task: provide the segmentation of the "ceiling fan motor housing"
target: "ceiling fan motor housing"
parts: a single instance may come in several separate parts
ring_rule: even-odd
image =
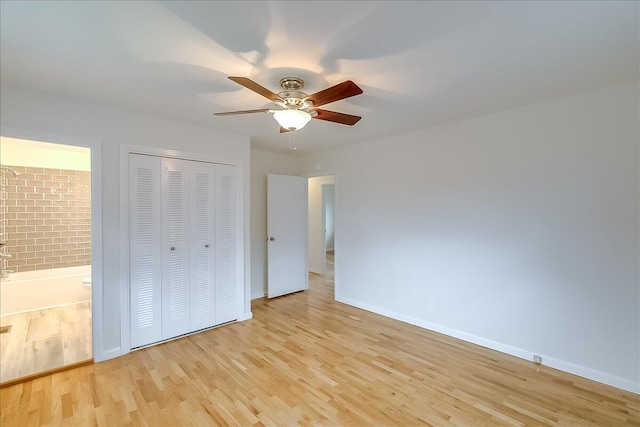
[[[312,101],[304,101],[308,96],[306,93],[298,91],[282,91],[277,94],[283,101],[273,101],[278,105],[284,108],[311,108],[313,104]]]
[[[304,82],[301,78],[293,77],[285,77],[280,80],[279,83],[284,90],[276,94],[284,101],[275,101],[276,104],[281,107],[287,109],[308,109],[313,106],[313,102],[309,100],[305,101],[305,100],[309,95],[299,90],[304,87]]]

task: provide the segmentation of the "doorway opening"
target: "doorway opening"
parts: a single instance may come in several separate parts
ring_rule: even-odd
[[[309,250],[309,272],[324,275],[333,274],[335,250],[334,244],[335,238],[335,175],[325,175],[327,176],[310,177],[308,180],[308,198]]]
[[[0,290],[0,325],[9,332],[0,334],[1,358],[0,383],[79,363],[92,359],[92,211],[91,148],[14,138],[0,137],[0,263],[1,267]]]

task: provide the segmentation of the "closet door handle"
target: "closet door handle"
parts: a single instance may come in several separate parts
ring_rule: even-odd
[[[170,249],[172,251],[176,250],[175,249],[175,246],[171,246]]]
[[[208,248],[209,246],[209,244],[207,243],[203,245],[205,246],[203,247]]]

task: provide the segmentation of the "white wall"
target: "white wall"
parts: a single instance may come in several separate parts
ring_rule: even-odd
[[[120,145],[147,146],[202,154],[209,157],[219,157],[236,161],[240,166],[245,209],[244,226],[245,281],[245,312],[250,313],[249,230],[249,138],[206,128],[77,101],[56,96],[29,91],[13,87],[2,86],[1,93],[2,128],[7,127],[54,134],[102,140],[102,211],[103,231],[103,334],[101,346],[105,354],[111,357],[121,353],[120,342],[120,293],[121,276],[128,273],[120,270],[120,193],[119,189]]]
[[[251,273],[252,277],[251,290],[252,299],[259,298],[266,295],[266,277],[267,267],[266,262],[267,240],[266,220],[267,204],[267,174],[298,175],[298,159],[291,155],[279,154],[253,149],[251,153]]]
[[[308,225],[309,229],[308,233],[309,255],[309,271],[320,274],[324,274],[326,257],[325,250],[325,236],[323,222],[323,211],[322,188],[323,184],[333,184],[336,178],[332,175],[328,176],[313,177],[308,179]]]
[[[336,172],[336,298],[341,301],[417,324],[528,359],[534,354],[542,355],[543,363],[625,389],[640,392],[639,178],[639,97],[637,84],[628,84],[560,99],[304,157],[301,172],[318,174],[317,167]]]

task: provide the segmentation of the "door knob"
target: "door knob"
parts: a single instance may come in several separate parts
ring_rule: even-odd
[[[207,243],[203,245],[205,246],[203,247],[208,248],[209,246],[209,244]]]
[[[175,249],[175,246],[171,246],[170,249],[172,251],[176,250]]]
[[[269,239],[270,241],[274,241],[275,239],[275,237],[270,237]]]

